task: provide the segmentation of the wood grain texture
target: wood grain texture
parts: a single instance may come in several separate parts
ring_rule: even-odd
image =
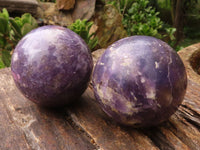
[[[31,102],[25,99],[23,95],[16,89],[13,79],[11,78],[10,69],[2,69],[0,72],[0,99],[1,103],[0,108],[1,113],[0,116],[0,120],[1,124],[0,129],[0,149],[3,150],[8,148],[9,150],[22,149],[37,149],[48,150],[65,149],[74,150],[80,148],[84,150],[91,150],[96,148],[90,141],[92,140],[79,129],[76,125],[72,123],[68,115],[64,109],[52,110],[39,107]]]
[[[138,129],[122,126],[116,123],[107,116],[101,109],[95,100],[92,89],[90,85],[79,101],[67,107],[59,109],[47,109],[40,107],[29,101],[18,91],[11,76],[10,68],[0,70],[0,141],[0,150],[6,150],[27,149],[40,150],[93,150],[97,149],[104,150],[182,150],[200,150],[200,100],[200,83],[195,82],[189,78],[187,91],[183,102],[176,113],[170,117],[170,119],[158,126],[150,128],[138,128]]]
[[[200,56],[200,43],[196,43],[198,44],[194,44],[187,47],[178,52],[179,55],[183,61],[184,64],[186,68],[188,78],[193,81],[193,82],[198,83],[200,84],[200,76],[198,73],[197,75],[197,70],[193,70],[195,69],[191,66],[198,66],[200,67],[200,62],[199,64]],[[194,64],[192,63],[195,63],[195,65]],[[191,65],[192,64],[194,65]]]
[[[38,5],[38,4],[37,0],[0,0],[0,11],[2,8],[6,8],[8,11],[12,12],[25,13],[29,13],[36,14],[37,9]]]

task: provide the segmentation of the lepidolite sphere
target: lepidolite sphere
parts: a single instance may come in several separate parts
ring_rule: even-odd
[[[185,68],[178,54],[166,43],[158,39],[147,36],[134,36],[122,39],[116,42],[106,49],[103,55],[99,59],[94,69],[92,82],[96,99],[106,113],[118,122],[125,125],[130,125],[140,127],[156,125],[168,119],[178,108],[178,107],[182,102],[186,91],[187,81]]]
[[[51,107],[56,107],[63,106],[74,100],[78,99],[87,87],[90,77],[93,66],[92,58],[88,47],[84,41],[77,34],[70,30],[66,28],[58,26],[44,26],[33,30],[20,40],[15,49],[12,57],[11,66],[12,75],[17,86],[22,93],[30,100],[40,105]]]

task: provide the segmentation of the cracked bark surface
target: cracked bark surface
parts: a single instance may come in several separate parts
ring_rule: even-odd
[[[150,150],[174,150],[184,149],[193,150],[199,150],[200,144],[200,91],[200,84],[197,80],[193,80],[192,76],[188,76],[188,88],[183,102],[176,113],[171,116],[169,120],[156,127],[137,129],[118,125],[107,116],[95,101],[91,85],[77,103],[61,109],[52,110],[40,107],[25,98],[16,88],[10,72],[10,68],[0,69],[0,141],[1,139],[0,148],[2,150],[10,149],[9,150],[19,149],[30,150],[28,149],[37,150],[71,150],[69,149],[78,150],[92,150],[96,149],[107,150]],[[95,58],[102,53],[101,52],[97,52],[92,54]],[[181,58],[184,57],[181,51]]]

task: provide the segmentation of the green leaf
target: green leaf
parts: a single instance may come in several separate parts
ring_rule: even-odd
[[[95,48],[95,47],[98,43],[98,38],[96,36],[95,38],[89,41],[88,45],[91,51],[93,48]]]
[[[132,7],[128,10],[128,14],[134,14],[134,8]]]
[[[31,17],[31,21],[32,29],[35,28],[39,27],[38,26],[38,24],[35,18]]]
[[[14,33],[18,35],[20,37],[22,37],[22,35],[20,27],[18,24],[15,20],[11,18],[9,21],[10,21],[11,27],[13,29]]]
[[[0,18],[0,33],[4,34],[8,34],[8,22],[5,18],[1,17]]]
[[[0,69],[5,68],[5,66],[2,60],[2,55],[0,55]]]
[[[12,29],[10,32],[10,38],[13,44],[14,47],[22,37],[21,35],[15,34],[15,33]]]
[[[75,22],[68,27],[70,29],[81,36],[88,45],[90,49],[94,48],[97,44],[98,43],[97,38],[98,37],[94,37],[94,33],[90,34],[89,33],[90,30],[93,24],[93,22],[89,22],[85,19],[83,20],[77,19]]]
[[[14,20],[20,28],[24,25],[23,24],[22,21],[20,17],[15,17]]]
[[[23,37],[25,35],[33,29],[34,28],[30,25],[32,24],[26,23],[25,23],[21,30]]]
[[[88,22],[87,25],[87,30],[89,31],[94,23],[92,22]]]
[[[0,48],[4,48],[5,46],[5,42],[6,42],[4,37],[0,35]]]
[[[174,34],[176,30],[176,28],[166,28],[166,31],[170,38],[170,40],[173,40],[171,41],[175,40],[175,38]]]
[[[5,66],[8,67],[10,66],[11,60],[11,56],[10,51],[6,50],[2,50],[2,60]]]
[[[81,31],[80,35],[86,42],[87,44],[88,40],[87,38],[88,36],[88,32],[86,31]]]
[[[96,33],[92,33],[89,35],[88,33],[88,39],[91,39],[95,34]]]
[[[9,14],[6,8],[3,8],[2,13],[7,21],[9,20]]]
[[[23,14],[21,18],[22,22],[23,25],[27,23],[31,23],[32,18],[31,14],[27,13]]]

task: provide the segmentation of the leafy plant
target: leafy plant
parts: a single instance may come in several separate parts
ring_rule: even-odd
[[[158,17],[159,13],[151,6],[149,4],[149,0],[119,0],[117,1],[109,0],[106,2],[115,5],[119,10],[119,11],[123,16],[123,24],[129,36],[134,35],[144,35],[153,36],[162,39],[167,39],[167,41],[171,41],[175,40],[174,33],[177,30],[174,28],[165,26],[164,22]]]
[[[0,50],[1,48],[5,49],[7,45],[8,45],[10,41],[9,40],[9,34],[11,29],[9,25],[9,15],[6,9],[3,9],[1,13],[0,14]]]
[[[10,66],[11,52],[14,48],[20,39],[26,34],[30,31],[38,26],[37,21],[28,13],[23,14],[21,17],[22,18],[18,17],[13,18],[9,17],[9,15],[8,11],[4,8],[0,14],[0,68],[2,68]]]
[[[96,33],[91,33],[89,32],[93,24],[93,22],[89,22],[85,19],[83,20],[77,19],[75,22],[68,27],[70,29],[76,33],[81,36],[88,45],[91,50],[96,46],[98,42],[98,38],[93,35]]]
[[[32,14],[26,13],[22,15],[20,19],[20,17],[11,18],[10,21],[9,19],[12,30],[11,35],[10,33],[12,41],[16,43],[25,35],[33,29],[37,27],[38,26],[37,21],[30,15]]]

